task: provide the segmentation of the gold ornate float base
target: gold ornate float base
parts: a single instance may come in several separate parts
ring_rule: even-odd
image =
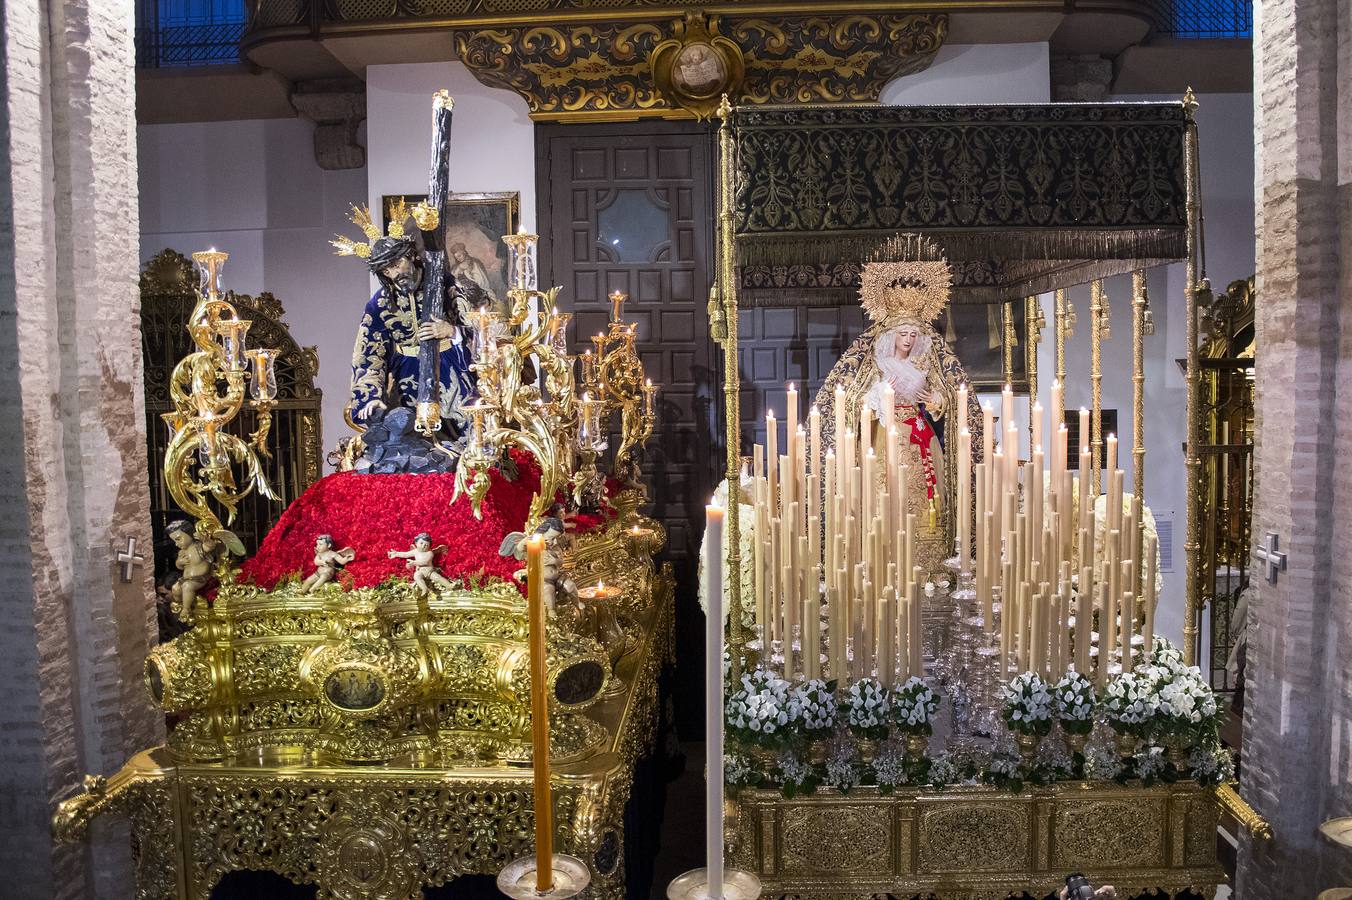
[[[59,838],[80,839],[94,815],[121,812],[130,819],[138,900],[205,900],[222,877],[233,870],[270,870],[296,883],[318,885],[319,896],[344,900],[410,900],[422,897],[422,887],[440,885],[466,873],[494,875],[508,862],[533,850],[532,771],[527,767],[504,765],[437,767],[432,765],[322,766],[273,759],[265,763],[176,763],[163,747],[138,754],[110,779],[88,778],[85,792],[63,804],[54,823]],[[590,707],[584,714],[605,729],[607,741],[596,753],[556,765],[553,778],[557,849],[585,860],[591,869],[593,897],[624,897],[624,814],[637,762],[653,749],[658,723],[658,677],[672,655],[672,582],[666,573],[654,579],[652,604],[632,612],[636,648],[616,665],[626,689]]]
[[[1113,884],[1123,899],[1155,890],[1171,895],[1187,889],[1209,898],[1226,878],[1217,860],[1216,831],[1219,807],[1214,789],[1188,784],[1146,786],[1076,781],[1015,793],[990,787],[964,787],[933,790],[899,790],[888,796],[871,787],[858,787],[845,796],[830,790],[786,800],[778,791],[740,789],[731,806],[736,812],[728,827],[733,846],[730,862],[760,876],[764,897],[870,898],[881,895],[933,897],[937,900],[1002,900],[1012,893],[1043,897],[1060,889],[1067,874],[1083,871],[1095,885]]]

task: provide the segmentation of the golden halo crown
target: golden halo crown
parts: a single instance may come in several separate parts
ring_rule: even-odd
[[[360,228],[366,238],[365,242],[340,235],[335,235],[335,239],[330,242],[338,256],[356,256],[364,259],[370,256],[374,243],[383,236],[380,227],[374,223],[368,205],[352,205],[349,220]],[[406,233],[405,224],[411,215],[411,211],[404,197],[400,197],[389,205],[389,223],[387,237],[402,238]]]
[[[924,324],[932,324],[949,302],[952,283],[952,273],[946,260],[941,258],[936,260],[918,260],[865,263],[861,275],[861,304],[865,313],[872,321],[880,323],[886,320],[900,318],[912,318]]]

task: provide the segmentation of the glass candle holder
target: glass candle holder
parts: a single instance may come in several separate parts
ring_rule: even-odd
[[[535,291],[538,286],[537,274],[535,268],[535,247],[539,236],[525,232],[524,227],[516,234],[504,236],[502,240],[509,246],[509,287],[514,290]]]
[[[245,342],[247,333],[251,325],[251,321],[232,318],[219,320],[216,324],[216,330],[221,342],[224,366],[230,371],[237,372],[244,370],[246,357]]]
[[[608,295],[612,309],[611,322],[621,322],[623,306],[629,296],[624,292],[617,290]]]
[[[586,385],[595,385],[597,381],[597,359],[590,349],[584,352],[581,357],[582,375],[582,382]]]
[[[193,252],[192,257],[197,267],[199,279],[199,292],[205,296],[213,297],[221,293],[222,275],[224,263],[230,257],[228,253],[211,248],[211,250]]]
[[[550,318],[549,341],[555,352],[561,355],[567,355],[567,330],[572,317],[572,313],[561,313],[554,309]]]
[[[645,416],[650,418],[654,416],[655,410],[655,400],[658,390],[658,386],[653,384],[650,378],[646,380],[642,389],[644,397],[644,412]]]
[[[254,349],[246,352],[251,364],[251,377],[250,388],[253,399],[260,402],[271,402],[277,397],[277,382],[275,370],[275,361],[281,353],[273,349]]]

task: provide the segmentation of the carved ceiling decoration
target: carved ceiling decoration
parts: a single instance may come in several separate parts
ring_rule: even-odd
[[[635,23],[567,23],[516,25],[456,31],[455,52],[483,84],[515,91],[527,100],[533,119],[545,120],[707,117],[725,89],[737,104],[769,105],[814,102],[873,102],[890,79],[927,69],[944,40],[949,20],[945,14],[883,15],[851,14],[797,17],[711,16],[691,12],[682,19]]]

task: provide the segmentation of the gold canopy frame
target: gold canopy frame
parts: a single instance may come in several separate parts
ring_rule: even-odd
[[[862,262],[895,254],[905,232],[936,239],[961,271],[1007,272],[1004,283],[996,276],[955,284],[955,302],[1001,302],[1004,306],[1004,359],[1010,364],[1014,301],[1035,298],[1025,305],[1026,346],[1036,347],[1043,320],[1036,294],[1055,291],[1056,377],[1065,379],[1065,340],[1074,324],[1074,314],[1065,301],[1065,288],[1086,283],[1093,285],[1090,329],[1094,407],[1092,421],[1094,450],[1102,444],[1099,347],[1108,321],[1102,278],[1133,272],[1133,469],[1139,485],[1144,475],[1143,339],[1147,325],[1144,269],[1183,260],[1187,265],[1186,316],[1188,324],[1188,488],[1190,500],[1196,493],[1199,429],[1197,425],[1197,337],[1198,295],[1207,288],[1199,273],[1201,214],[1194,97],[1190,90],[1180,102],[1165,104],[1071,104],[1013,107],[928,107],[912,109],[813,105],[770,110],[734,108],[725,95],[719,109],[718,268],[710,301],[711,333],[724,351],[726,474],[730,484],[738,479],[742,458],[738,318],[745,267],[771,263],[806,268],[825,265],[824,254],[833,249],[853,256],[840,262]],[[1142,199],[1123,202],[1141,210],[1127,225],[1109,223],[1106,208],[1100,212],[1104,221],[1071,228],[1069,215],[1050,214],[1043,233],[1026,221],[1012,221],[1007,235],[986,223],[963,229],[950,219],[933,229],[907,226],[887,231],[876,217],[859,219],[854,229],[831,213],[778,217],[791,223],[778,242],[772,218],[749,209],[766,185],[749,183],[755,166],[766,164],[768,143],[738,142],[739,119],[751,119],[754,127],[774,136],[818,129],[823,133],[851,128],[867,136],[869,128],[915,129],[1006,128],[1013,141],[1041,118],[1051,129],[1072,118],[1092,137],[1094,127],[1109,128],[1108,143],[1139,131],[1140,160],[1171,165],[1163,186],[1174,190],[1151,221]],[[1200,606],[1196,527],[1190,501],[1185,548],[1188,560],[1184,650],[1189,663],[1195,662]],[[740,571],[740,515],[735,503],[727,511],[728,571]],[[745,649],[747,637],[738,616],[730,619],[729,643],[739,652]],[[906,208],[905,181],[899,176],[890,183],[897,207]],[[735,578],[729,582],[731,608],[741,608],[741,584]],[[1030,390],[1036,392],[1036,363],[1029,363]],[[1129,171],[1121,171],[1114,187],[1121,195]],[[742,652],[731,653],[735,674],[739,674]],[[1098,483],[1099,456],[1095,453],[1094,483]],[[905,225],[906,212],[894,216]],[[1009,266],[998,256],[1007,251]]]
[[[1165,138],[1173,142],[1178,195],[1176,222],[1166,229],[1091,229],[1082,241],[1065,229],[1055,229],[1043,240],[1020,228],[1008,245],[1021,266],[1022,279],[971,293],[982,300],[1004,304],[1004,359],[1010,364],[1014,300],[1031,298],[1024,308],[1027,347],[1035,348],[1045,324],[1037,293],[1054,291],[1054,376],[1064,384],[1066,376],[1065,345],[1077,319],[1064,289],[1089,282],[1092,286],[1090,326],[1094,448],[1102,444],[1100,344],[1106,336],[1108,309],[1102,278],[1132,272],[1132,382],[1135,521],[1142,524],[1140,485],[1144,483],[1144,337],[1152,331],[1144,270],[1182,259],[1186,264],[1185,313],[1187,325],[1187,493],[1185,659],[1196,662],[1200,594],[1198,497],[1200,458],[1198,314],[1209,290],[1200,253],[1202,221],[1195,98],[1190,89],[1179,103],[1149,105],[1168,112],[1177,125]],[[829,882],[836,893],[841,879],[868,892],[903,887],[902,893],[952,887],[952,870],[929,877],[903,860],[926,846],[923,836],[901,840],[900,868],[868,871],[825,870],[804,860],[794,877],[781,870],[790,829],[810,843],[840,845],[836,831],[840,822],[859,823],[880,812],[874,805],[902,805],[901,825],[917,820],[920,798],[808,796],[789,803],[772,792],[743,790],[727,830],[740,862],[758,873],[774,892],[809,894]],[[749,261],[812,265],[814,248],[798,234],[789,236],[789,255],[776,259],[772,233],[747,234],[748,218],[738,204],[749,196],[735,133],[738,114],[725,96],[720,106],[718,190],[718,265],[709,303],[711,334],[723,349],[725,406],[726,478],[737,484],[742,466],[738,316],[744,265]],[[1224,809],[1259,838],[1270,836],[1270,829],[1228,784],[1201,792],[1176,810],[1173,788],[1142,788],[1132,801],[1145,809],[1167,808],[1175,840],[1196,848],[1192,871],[1166,870],[1185,861],[1177,849],[1168,850],[1168,862],[1156,861],[1112,873],[1144,887],[1197,886],[1209,893],[1219,870],[1210,851],[1217,808]],[[1004,816],[1022,808],[1054,809],[1057,800],[1027,791],[1012,794],[979,790],[971,796],[954,796],[945,801],[954,814],[982,821],[995,812]],[[826,244],[855,250],[855,261],[883,258],[890,240],[905,231],[931,236],[924,228],[854,237],[831,230]],[[968,252],[997,250],[1000,242],[987,228],[968,235],[940,229],[940,243]],[[727,504],[727,572],[742,572],[739,503]],[[1047,871],[1015,863],[1008,886],[979,877],[966,888],[990,887],[1000,897],[1009,886],[1047,879]],[[1086,802],[1099,789],[1105,807],[1121,811],[1125,789],[1086,782],[1064,789]],[[730,616],[728,640],[734,681],[739,677],[748,639],[741,616]],[[781,116],[784,129],[810,127],[811,116],[790,109],[752,112],[762,121]],[[1108,859],[1125,859],[1131,848],[1108,839],[1100,849]],[[831,128],[852,109],[837,106],[819,114],[819,122]],[[742,609],[742,581],[729,580],[729,608]],[[1138,106],[1077,104],[1059,106],[1084,113]],[[943,118],[955,108],[927,108],[916,115]],[[1029,366],[1030,391],[1037,396],[1036,362]],[[1098,488],[1100,460],[1095,451],[1093,483]],[[1120,117],[1131,128],[1131,109]],[[1062,422],[1063,408],[1051,411]],[[1087,254],[1102,250],[1103,260]]]

